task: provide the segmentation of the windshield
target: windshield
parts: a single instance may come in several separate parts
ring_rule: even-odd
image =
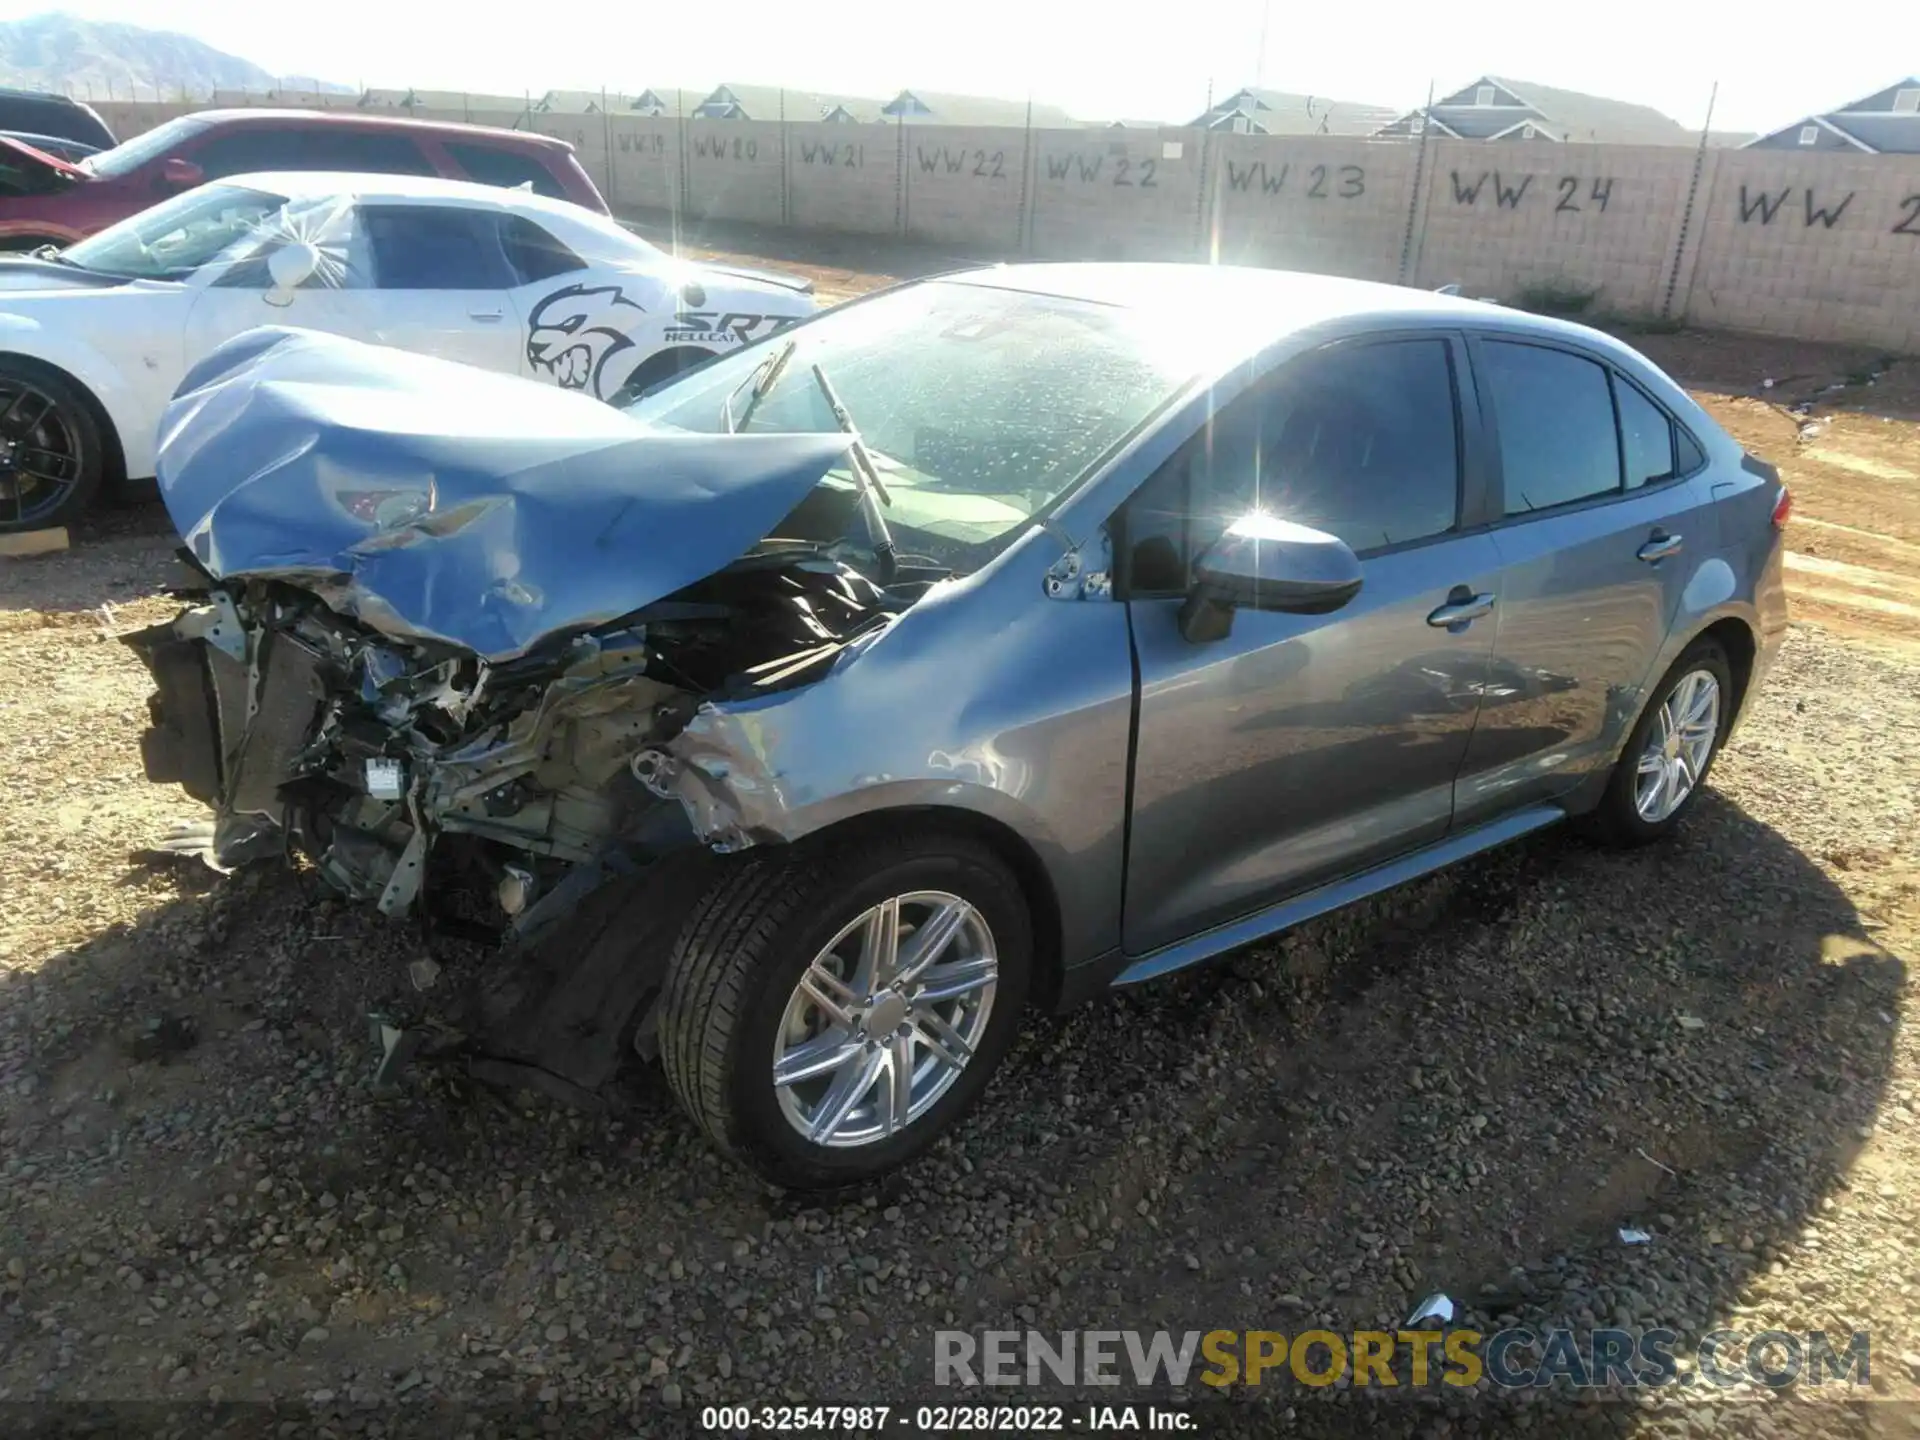
[[[185,115],[167,122],[112,148],[78,161],[78,167],[99,178],[114,178],[131,172],[153,159],[166,156],[206,127],[208,121]]]
[[[63,251],[63,258],[74,264],[105,273],[144,279],[182,279],[237,243],[258,235],[265,221],[278,216],[289,205],[285,196],[242,187],[214,183],[188,191],[105,229]]]
[[[927,282],[828,313],[795,331],[711,364],[627,407],[642,423],[700,432],[723,431],[731,418],[741,430],[819,432],[841,428],[813,367],[821,367],[872,458],[891,502],[882,511],[902,558],[924,557],[950,569],[974,569],[1012,540],[1035,514],[1059,500],[1103,455],[1148,418],[1196,373],[1195,361],[1133,311],[1101,304],[955,282]],[[752,400],[756,370],[780,356],[790,340],[795,348],[762,398]],[[828,480],[852,488],[855,477],[843,469]]]

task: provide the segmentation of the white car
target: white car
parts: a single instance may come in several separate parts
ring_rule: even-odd
[[[70,523],[106,479],[151,477],[160,414],[186,371],[215,345],[266,323],[310,328],[515,373],[609,400],[636,392],[705,359],[775,332],[814,312],[808,281],[677,260],[601,215],[539,195],[435,178],[317,173],[243,175],[187,191],[63,250],[0,260],[0,533]]]

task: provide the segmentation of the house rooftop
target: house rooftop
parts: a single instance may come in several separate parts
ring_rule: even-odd
[[[1317,95],[1310,95],[1248,87],[1216,100],[1212,108],[1191,123],[1198,128],[1221,128],[1221,122],[1237,113],[1246,116],[1251,127],[1272,135],[1306,135],[1367,136],[1394,120],[1398,112],[1390,107]]]

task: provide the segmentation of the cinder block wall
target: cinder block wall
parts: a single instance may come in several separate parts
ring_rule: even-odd
[[[1539,144],[1491,145],[1451,141],[1430,144],[1420,207],[1413,284],[1438,285],[1458,280],[1472,293],[1514,298],[1551,291],[1590,297],[1595,312],[1658,315],[1672,267],[1676,218],[1682,213],[1697,151],[1673,147],[1610,147]]]
[[[1213,137],[1205,254],[1220,262],[1284,267],[1388,281],[1399,278],[1401,256],[1406,244],[1417,148],[1400,143],[1328,138],[1275,138],[1231,135]]]
[[[1181,130],[1075,130],[709,121],[534,113],[532,127],[568,141],[616,210],[673,210],[689,235],[710,219],[881,235],[1005,256],[1204,260],[1282,266],[1427,286],[1459,281],[1471,293],[1515,301],[1552,291],[1589,297],[1593,313],[1680,319],[1702,325],[1920,353],[1920,157],[1628,147],[1232,136]],[[120,135],[131,136],[192,106],[124,103],[97,106]],[[421,116],[526,125],[526,114]]]
[[[1674,310],[1701,325],[1873,345],[1904,353],[1920,353],[1920,157],[1730,151],[1711,155],[1702,181],[1697,238],[1689,238]]]
[[[1023,129],[910,126],[903,135],[902,226],[905,234],[918,241],[1016,252],[1022,247],[1025,217],[1030,204],[1031,135]]]

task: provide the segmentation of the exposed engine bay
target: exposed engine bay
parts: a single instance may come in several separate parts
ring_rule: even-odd
[[[645,756],[677,734],[703,699],[761,693],[805,683],[851,643],[883,626],[930,578],[919,570],[890,593],[841,561],[775,547],[615,623],[499,665],[444,644],[393,640],[332,612],[318,597],[282,582],[204,583],[204,600],[173,621],[126,637],[161,683],[145,745],[149,779],[178,784],[217,811],[211,857],[224,867],[283,850],[302,851],[334,888],[398,917],[420,904],[431,875],[490,882],[502,928],[521,926],[572,866],[600,858],[611,845],[657,851],[691,839],[642,781]]]
[[[174,784],[215,809],[205,857],[220,868],[280,855],[303,857],[332,889],[420,925],[424,956],[438,937],[501,943],[493,976],[459,975],[458,1011],[471,1019],[474,983],[493,987],[488,1053],[504,1053],[591,1090],[617,1066],[615,1046],[654,979],[630,948],[613,1002],[601,991],[585,1008],[606,1035],[551,1023],[550,1007],[576,1008],[560,973],[541,973],[540,942],[574,953],[595,892],[643,884],[727,843],[696,840],[682,805],[650,771],[701,704],[809,684],[849,647],[879,633],[935,576],[910,567],[886,590],[844,562],[776,541],[712,576],[611,624],[499,664],[437,642],[394,640],[333,612],[318,596],[278,580],[223,584],[201,573],[178,590],[193,603],[176,620],[125,636],[157,679],[143,753],[149,779]],[[530,1028],[558,1041],[550,1054],[514,1031]]]
[[[162,491],[184,539],[177,619],[124,637],[157,681],[142,753],[150,780],[177,784],[215,812],[197,834],[199,852],[220,869],[279,854],[304,858],[330,888],[437,935],[494,943],[506,980],[490,1010],[507,1032],[489,1045],[588,1089],[610,1074],[672,935],[682,869],[757,840],[697,810],[672,743],[703,709],[813,684],[954,570],[937,534],[906,527],[903,552],[859,543],[872,502],[847,435],[678,435],[649,431],[578,397],[317,335],[258,332],[219,351],[173,403],[162,448]],[[437,400],[453,370],[465,411],[480,389],[506,384],[519,414],[489,434],[485,404],[474,418],[388,429],[392,395],[419,406]],[[655,928],[653,951],[628,934],[595,967],[592,930],[616,904],[631,904],[626,925]],[[377,432],[352,412],[378,395]]]

